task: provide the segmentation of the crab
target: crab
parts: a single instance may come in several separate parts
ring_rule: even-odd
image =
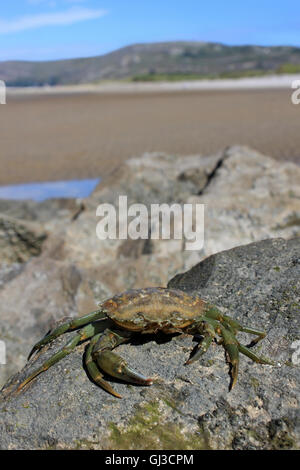
[[[74,330],[80,330],[66,344],[66,345],[38,368],[18,386],[18,391],[40,374],[72,352],[77,345],[85,340],[90,339],[85,355],[85,364],[88,372],[93,381],[105,390],[116,397],[122,398],[104,378],[103,372],[111,376],[126,382],[143,385],[151,385],[154,379],[148,378],[129,367],[125,360],[113,351],[118,345],[129,341],[135,334],[155,334],[159,332],[166,334],[183,333],[201,336],[193,354],[184,364],[190,364],[197,360],[207,351],[213,340],[224,346],[231,367],[230,371],[231,377],[229,391],[236,384],[238,373],[239,353],[244,354],[257,363],[266,364],[274,364],[270,360],[257,356],[250,348],[265,337],[266,333],[255,329],[243,326],[235,320],[221,313],[217,307],[205,301],[195,294],[191,294],[180,290],[158,287],[129,290],[113,297],[99,304],[99,309],[86,315],[72,319],[60,325],[38,342],[30,352],[28,359],[47,344],[66,332]],[[257,336],[248,347],[241,344],[236,338],[237,332],[244,332]],[[108,321],[108,328],[103,329],[103,319]]]

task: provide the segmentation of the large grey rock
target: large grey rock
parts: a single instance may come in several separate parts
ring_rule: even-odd
[[[0,337],[7,342],[7,367],[0,367],[0,387],[14,373],[25,364],[28,350],[53,323],[64,315],[73,316],[91,311],[101,299],[130,288],[165,285],[176,273],[187,270],[211,254],[240,245],[267,238],[278,237],[289,239],[300,235],[300,168],[293,164],[278,162],[245,147],[232,147],[211,156],[179,156],[156,153],[129,160],[105,177],[91,196],[83,201],[57,199],[41,203],[0,201],[0,210],[6,219],[13,215],[14,227],[38,225],[48,236],[42,246],[42,251],[26,251],[26,258],[19,257],[19,244],[11,245],[7,236],[0,257]],[[143,202],[149,209],[150,203],[205,203],[205,242],[203,250],[187,251],[183,240],[118,240],[99,240],[96,235],[96,226],[100,219],[95,215],[99,203],[110,203],[118,206],[119,195],[127,195],[128,205]],[[9,263],[3,260],[9,255]]]
[[[202,250],[187,251],[181,240],[147,240],[146,248],[138,241],[143,254],[148,253],[159,259],[178,258],[175,269],[187,270],[195,264],[211,254],[243,244],[274,237],[292,238],[300,235],[300,169],[296,164],[278,162],[249,148],[234,146],[216,155],[208,156],[176,156],[157,153],[144,155],[140,158],[130,159],[101,182],[93,194],[85,203],[86,209],[73,223],[67,226],[64,236],[65,245],[64,256],[83,266],[110,263],[125,256],[128,240],[105,240],[101,242],[95,236],[95,229],[99,218],[95,216],[97,206],[102,203],[109,203],[118,208],[120,194],[128,197],[128,206],[134,203],[144,203],[150,215],[150,207],[151,203],[205,204],[205,244]]]
[[[224,449],[291,449],[300,447],[299,408],[299,366],[293,343],[299,339],[300,240],[271,239],[225,251],[209,257],[184,274],[178,275],[169,282],[169,286],[200,294],[204,298],[218,305],[224,313],[229,314],[244,324],[266,331],[268,336],[254,349],[276,362],[276,366],[255,364],[245,356],[241,356],[239,377],[236,387],[229,393],[229,376],[222,346],[214,344],[201,360],[190,366],[183,366],[194,343],[190,336],[159,337],[120,346],[117,350],[132,366],[150,376],[156,376],[157,380],[151,387],[139,387],[112,381],[117,391],[123,395],[122,400],[112,397],[89,380],[82,366],[83,345],[70,355],[41,375],[19,394],[15,395],[15,380],[21,380],[64,344],[69,334],[65,335],[46,348],[17,375],[9,381],[2,391],[0,410],[0,447],[4,449],[72,449],[76,448],[113,449],[197,449],[201,448]],[[239,340],[248,344],[249,336],[239,333]]]

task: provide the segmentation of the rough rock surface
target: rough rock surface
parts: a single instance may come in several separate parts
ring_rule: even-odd
[[[28,373],[62,346],[69,335],[65,335],[46,348],[30,361],[26,367],[3,388],[0,405],[0,448],[7,449],[140,449],[292,449],[300,447],[299,394],[299,355],[295,354],[294,342],[300,339],[300,298],[300,239],[271,239],[224,251],[207,258],[187,272],[176,276],[169,282],[169,286],[195,292],[219,306],[224,313],[229,314],[244,324],[266,331],[268,336],[254,349],[275,361],[276,366],[256,364],[244,356],[240,357],[240,369],[238,382],[235,388],[229,393],[229,369],[222,346],[214,344],[199,361],[189,366],[183,366],[194,344],[191,336],[151,337],[118,347],[118,351],[133,367],[149,376],[157,376],[157,381],[150,387],[138,387],[111,380],[116,390],[124,396],[122,400],[112,397],[91,382],[82,366],[83,345],[40,376],[18,395],[14,393],[14,380],[22,380]],[[251,337],[240,333],[238,338],[246,345]]]
[[[43,228],[36,224],[31,222],[23,221],[1,214],[0,215],[0,244],[1,262],[8,264],[17,262],[22,263],[28,261],[31,257],[40,255],[42,249],[42,245],[47,236]]]
[[[81,199],[59,198],[51,198],[42,202],[38,202],[31,200],[6,200],[0,199],[0,213],[12,217],[29,221],[37,221],[46,223],[55,219],[59,220],[71,218],[79,210],[81,203]]]
[[[194,156],[182,157],[160,154],[146,154],[141,158],[132,159],[102,182],[91,197],[86,202],[86,210],[65,232],[65,256],[71,256],[77,263],[89,265],[126,257],[127,240],[106,241],[100,245],[98,240],[87,227],[94,226],[96,207],[101,203],[110,203],[117,207],[119,195],[127,195],[128,205],[141,202],[147,206],[149,214],[151,203],[205,204],[205,244],[203,250],[193,251],[184,251],[185,245],[181,240],[155,240],[139,241],[143,253],[147,252],[158,258],[178,257],[179,266],[175,264],[175,269],[188,269],[205,257],[219,251],[266,238],[277,237],[289,238],[300,236],[300,167],[291,163],[279,163],[268,157],[245,147],[230,147],[223,152],[209,157]]]
[[[0,240],[0,339],[5,340],[7,352],[7,366],[0,366],[0,387],[14,373],[24,365],[31,346],[52,326],[53,322],[65,316],[73,316],[91,311],[104,298],[130,288],[164,285],[177,273],[185,271],[211,254],[240,245],[272,237],[294,238],[300,235],[300,168],[291,163],[281,163],[245,147],[231,147],[216,155],[208,156],[175,156],[158,153],[132,159],[105,177],[91,196],[83,201],[56,199],[38,204],[32,201],[0,201],[0,212],[3,218],[13,217],[16,227],[22,226],[39,227],[39,233],[48,235],[42,246],[42,253],[27,249],[25,258],[20,258],[20,244],[12,245],[7,237],[3,247]],[[205,244],[203,250],[187,251],[183,240],[130,240],[99,240],[96,236],[96,226],[100,219],[95,212],[100,203],[112,203],[118,208],[119,195],[127,195],[128,205],[143,202],[148,208],[151,203],[205,203]]]

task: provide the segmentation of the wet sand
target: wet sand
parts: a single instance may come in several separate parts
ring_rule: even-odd
[[[160,151],[179,154],[211,154],[230,145],[247,145],[275,158],[300,163],[300,105],[291,104],[291,89],[271,89],[267,90],[202,90],[134,94],[111,93],[101,94],[87,93],[15,96],[9,96],[6,105],[0,105],[0,184],[23,183],[27,182],[92,178],[100,177],[125,159],[142,154],[147,151]]]

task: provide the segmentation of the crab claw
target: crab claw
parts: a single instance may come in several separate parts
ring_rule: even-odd
[[[141,374],[137,372],[128,366],[126,361],[115,353],[108,350],[106,350],[94,355],[96,356],[97,363],[102,370],[108,374],[119,379],[132,383],[144,385],[152,385],[153,381],[151,378],[147,378]]]

